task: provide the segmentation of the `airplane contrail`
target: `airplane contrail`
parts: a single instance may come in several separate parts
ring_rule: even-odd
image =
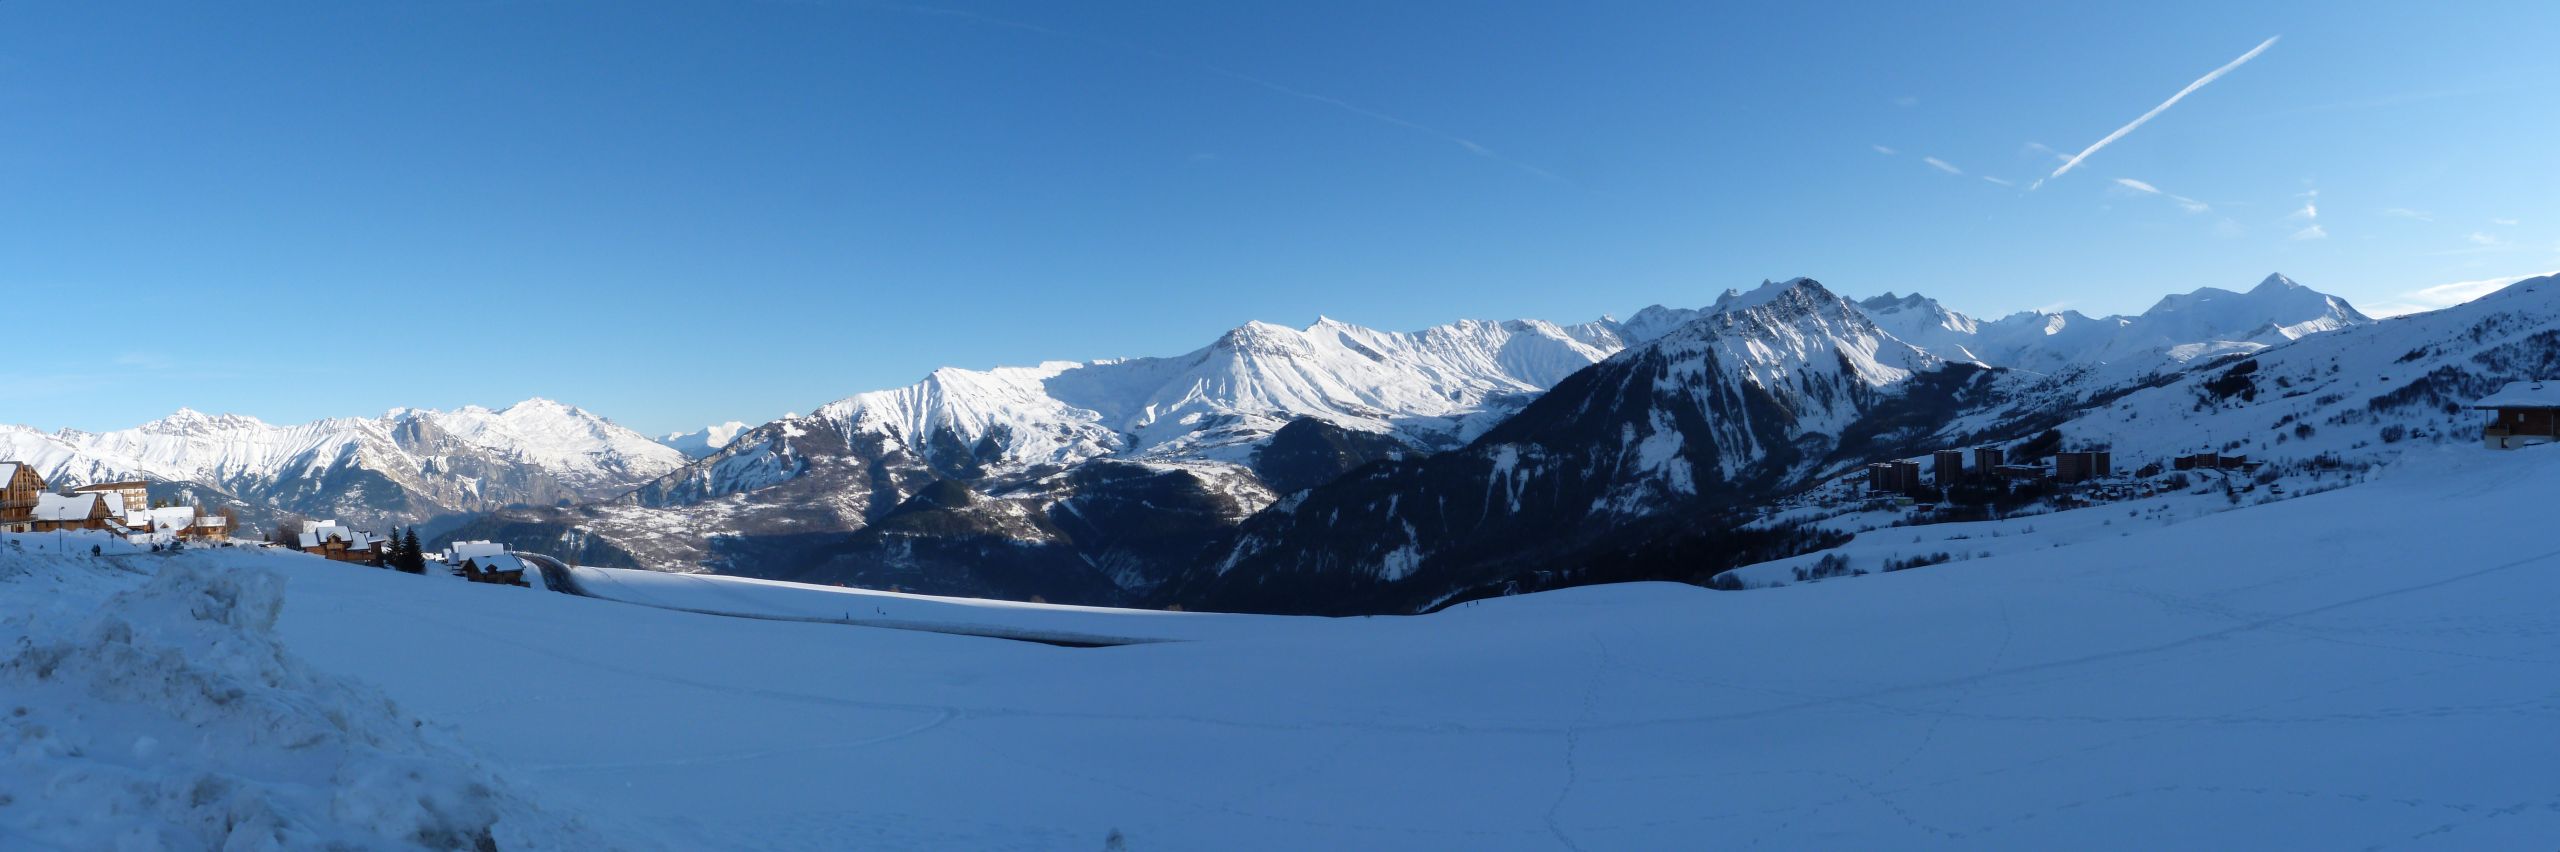
[[[2278,36],[2271,37],[2237,58],[2199,78],[2157,106],[2071,157],[2045,180],[2058,178],[2076,168],[2088,157],[2152,119],[2190,94],[2258,56],[2279,40]],[[2038,180],[2035,185],[2040,186],[2043,180]]]

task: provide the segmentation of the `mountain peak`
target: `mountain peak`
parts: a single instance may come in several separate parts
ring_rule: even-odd
[[[500,414],[519,413],[558,412],[575,414],[583,412],[576,407],[540,396],[533,396],[499,410]]]
[[[248,416],[233,414],[209,415],[188,407],[181,407],[169,415],[142,425],[139,429],[152,433],[181,435],[200,434],[217,430],[265,426],[263,422]]]
[[[732,442],[736,437],[751,427],[745,422],[732,420],[689,432],[671,433],[657,439],[657,443],[677,450],[690,459],[698,459],[712,454]]]
[[[1748,292],[1729,289],[1715,302],[1711,311],[1720,312],[1745,309],[1776,301],[1803,290],[1808,296],[1827,297],[1831,295],[1819,282],[1807,277],[1797,277],[1781,281],[1764,280],[1759,286]]]
[[[1891,291],[1887,291],[1881,295],[1858,301],[1858,306],[1871,312],[1884,311],[1903,311],[1928,308],[1936,305],[1936,301],[1918,292],[1905,295],[1898,295]]]
[[[1305,337],[1299,330],[1267,322],[1257,320],[1248,322],[1227,332],[1213,345],[1214,349],[1273,353],[1295,353]]]
[[[2279,291],[2297,289],[2304,289],[2302,285],[2280,273],[2272,273],[2251,291],[2252,294],[2271,291]]]

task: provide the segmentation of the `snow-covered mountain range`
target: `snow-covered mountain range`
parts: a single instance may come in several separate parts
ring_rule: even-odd
[[[981,370],[943,369],[910,386],[855,395],[742,432],[727,445],[608,504],[503,513],[465,531],[611,563],[868,582],[995,594],[1028,587],[1050,597],[1111,598],[1154,586],[1174,566],[1195,560],[1238,521],[1276,499],[1275,481],[1293,488],[1324,481],[1376,458],[1460,446],[1559,380],[1623,348],[1615,323],[1461,322],[1404,334],[1322,319],[1304,329],[1250,322],[1185,355]]]
[[[408,410],[289,426],[185,411],[137,428],[98,434],[0,426],[0,451],[67,483],[143,476],[277,514],[334,515],[371,525],[427,523],[456,537],[492,537],[587,562],[1013,597],[1270,608],[1284,600],[1335,611],[1408,609],[1472,584],[1515,581],[1506,566],[1583,560],[1601,540],[1642,543],[1616,557],[1625,565],[1659,565],[1680,549],[1750,550],[1712,537],[1718,514],[1866,459],[1949,441],[2002,440],[2046,428],[2240,358],[2379,326],[2349,305],[2276,274],[2246,292],[2207,288],[2168,297],[2138,316],[2029,313],[1979,321],[1917,294],[1852,301],[1804,278],[1727,291],[1700,308],[1650,306],[1623,320],[1459,322],[1412,332],[1384,332],[1324,318],[1302,328],[1249,322],[1182,356],[937,371],[910,386],[862,393],[757,426],[733,422],[651,440],[577,408],[537,399],[503,409]]]
[[[1462,322],[1404,334],[1323,319],[1304,328],[1250,322],[1183,356],[973,370],[943,369],[908,387],[865,393],[739,432],[733,440],[614,501],[562,509],[534,507],[497,514],[466,531],[602,563],[1049,599],[1128,600],[1155,594],[1187,570],[1239,560],[1234,537],[1304,504],[1292,496],[1373,462],[1427,466],[1426,456],[1474,453],[1501,434],[1535,435],[1542,452],[1572,456],[1599,477],[1571,476],[1593,506],[1629,517],[1787,484],[1825,466],[1921,438],[1951,418],[1992,405],[2076,406],[2114,383],[2149,379],[2219,355],[2260,350],[2293,337],[2371,322],[2346,304],[2275,275],[2246,294],[2211,288],[2171,297],[2138,318],[2032,314],[1985,324],[1918,296],[1849,301],[1803,279],[1726,292],[1701,308],[1648,307],[1623,320]],[[1362,544],[1374,568],[1412,539],[1396,521]],[[1535,403],[1560,381],[1576,389],[1575,403]],[[1509,461],[1512,476],[1548,463],[1534,453]]]
[[[375,418],[337,418],[280,426],[237,414],[209,415],[186,409],[134,428],[98,433],[0,425],[0,458],[27,462],[57,485],[136,479],[213,489],[252,510],[341,517],[366,525],[413,524],[520,504],[550,504],[608,498],[682,465],[683,454],[582,409],[536,397],[499,410],[471,406],[452,411],[397,409]]]
[[[2276,273],[2245,293],[2209,287],[2165,297],[2141,315],[2091,318],[2076,311],[2028,311],[1985,322],[1952,310],[1922,295],[1897,296],[1889,293],[1859,302],[1871,317],[1896,337],[1944,358],[2041,373],[2102,369],[2108,378],[2122,379],[2204,358],[2255,351],[2313,334],[2373,322],[2342,299],[2313,290]]]

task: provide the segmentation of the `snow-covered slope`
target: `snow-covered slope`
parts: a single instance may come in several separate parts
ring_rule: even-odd
[[[2478,443],[2486,415],[2463,408],[2509,381],[2560,376],[2560,277],[2529,279],[2466,304],[2427,313],[2366,322],[2253,351],[2252,356],[2217,363],[2162,386],[2136,390],[2058,424],[2071,443],[2113,447],[2117,460],[2155,461],[2186,453],[2219,451],[2277,460],[2310,460],[2324,455],[2386,460],[2415,444]],[[1952,430],[1994,430],[2005,413],[1988,412],[1959,421]]]
[[[542,838],[559,846],[618,846],[637,836],[675,848],[1104,848],[1115,835],[1127,849],[1649,849],[1709,846],[1843,849],[2542,848],[2560,831],[2560,741],[2550,737],[2560,582],[2541,497],[2560,490],[2560,453],[2444,446],[2343,490],[2040,550],[1863,579],[1731,594],[1650,582],[1496,599],[1416,618],[1242,619],[1197,640],[1094,650],[830,624],[719,617],[360,569],[296,557],[135,557],[135,572],[196,559],[223,575],[270,571],[285,578],[274,643],[324,680],[369,684],[453,746],[422,764],[422,780],[340,793],[323,769],[292,776],[296,796],[410,802],[466,759],[542,808],[622,835]],[[0,808],[0,835],[68,849],[105,846],[137,819],[176,821],[159,808],[102,809],[133,789],[83,782],[88,777],[194,778],[202,743],[154,730],[133,702],[26,692],[21,664],[0,668],[29,717],[0,718],[0,782],[21,806]],[[156,634],[190,610],[112,594],[149,582],[142,574],[41,557],[0,585],[0,612],[48,614],[0,626],[58,648],[97,612]],[[376,810],[310,810],[324,836],[374,837]],[[235,791],[311,764],[278,762],[229,775]],[[659,590],[713,608],[739,605],[718,588]],[[79,750],[16,746],[38,724]],[[79,655],[78,682],[119,671]],[[526,818],[511,797],[496,826]]]
[[[281,562],[320,563],[301,554],[263,558],[234,551],[155,560],[101,534],[85,533],[63,554],[46,553],[34,537],[11,541],[12,559],[0,568],[0,609],[11,614],[0,626],[0,688],[10,709],[0,716],[0,846],[16,849],[399,849],[598,848],[647,841],[601,834],[572,811],[544,808],[532,789],[497,777],[451,737],[451,719],[431,726],[353,674],[321,671],[287,648],[275,629],[287,595]],[[92,543],[109,552],[103,559],[87,555]],[[477,644],[457,636],[448,647]]]

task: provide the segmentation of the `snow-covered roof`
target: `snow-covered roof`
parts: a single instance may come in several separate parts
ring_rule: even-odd
[[[21,465],[16,462],[0,462],[0,486],[4,486],[15,479],[18,470]]]
[[[508,550],[505,545],[490,541],[476,540],[454,542],[450,548],[452,559],[457,563],[474,557],[504,554]]]
[[[129,510],[126,515],[128,525],[140,526],[146,523],[156,528],[186,527],[192,524],[195,518],[196,510],[191,506],[150,508],[138,511]]]
[[[34,510],[33,519],[40,521],[79,521],[88,519],[104,495],[94,493],[70,495],[64,495],[47,492],[39,495],[38,503]]]
[[[2560,409],[2560,382],[2529,381],[2509,382],[2498,391],[2474,403],[2471,407],[2475,409]]]
[[[523,561],[514,555],[505,553],[476,555],[463,560],[465,564],[476,565],[479,570],[485,572],[508,571],[527,571],[528,567]]]
[[[355,549],[367,549],[377,542],[384,540],[369,533],[344,526],[334,521],[316,521],[299,536],[299,546],[306,549],[323,546],[330,538],[346,541],[349,547]]]

